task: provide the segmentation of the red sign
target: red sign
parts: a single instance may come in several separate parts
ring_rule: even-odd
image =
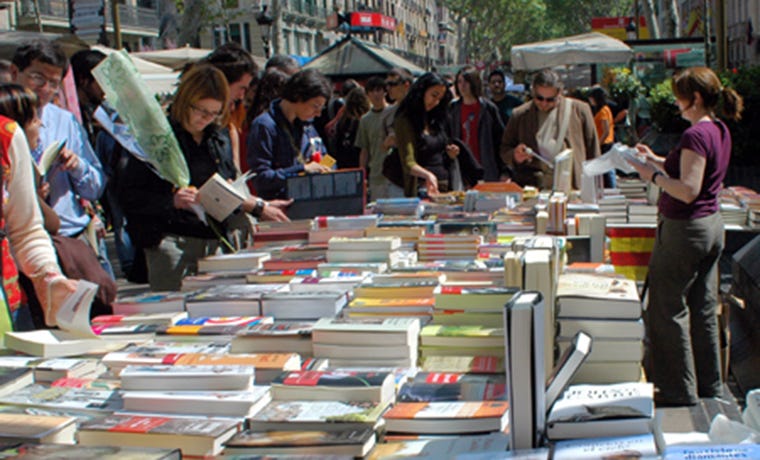
[[[395,31],[396,25],[396,21],[394,18],[383,15],[379,13],[357,12],[353,12],[351,15],[350,25],[353,27],[370,27],[379,28],[391,31]]]

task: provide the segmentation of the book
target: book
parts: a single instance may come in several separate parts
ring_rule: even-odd
[[[252,273],[246,274],[246,282],[254,284],[281,284],[288,283],[293,279],[297,277],[313,277],[318,276],[318,271],[315,269],[301,269],[297,270],[292,269],[288,270],[258,270]]]
[[[497,356],[429,356],[421,358],[421,370],[428,372],[448,372],[471,373],[496,374],[500,374],[505,372],[505,362],[503,353],[501,357]]]
[[[569,440],[555,442],[552,452],[552,459],[557,460],[571,460],[611,458],[629,458],[634,459],[650,457],[656,457],[658,452],[654,437],[651,433],[646,435]]]
[[[546,411],[548,412],[556,400],[566,388],[581,365],[585,361],[592,349],[592,337],[581,331],[576,333],[570,345],[563,352],[558,362],[553,371],[548,377],[546,384]]]
[[[353,345],[360,344],[364,346],[374,345],[381,346],[392,344],[417,344],[417,337],[420,331],[420,324],[418,319],[414,318],[322,318],[315,323],[312,334],[313,342],[318,343],[341,345]]]
[[[14,392],[34,382],[34,375],[31,369],[23,367],[0,367],[0,397]]]
[[[181,319],[175,324],[168,326],[161,326],[156,331],[159,340],[165,339],[172,340],[181,340],[181,337],[206,337],[224,339],[230,340],[237,332],[244,330],[259,324],[270,324],[274,321],[271,317],[259,316],[234,316],[230,317],[198,317]]]
[[[160,449],[136,447],[98,446],[89,446],[62,444],[46,444],[32,445],[26,444],[16,447],[0,449],[0,458],[11,458],[21,460],[50,460],[73,459],[87,459],[96,458],[102,460],[181,460],[180,450],[172,448]]]
[[[36,415],[23,413],[0,413],[0,442],[7,443],[11,442],[28,443],[50,443],[73,444],[77,418],[65,416]]]
[[[377,346],[358,344],[350,346],[329,344],[315,342],[313,345],[314,356],[319,358],[340,359],[352,359],[359,360],[364,359],[371,360],[384,359],[388,360],[397,359],[416,359],[417,353],[417,347],[409,344]]]
[[[640,363],[644,355],[644,347],[642,339],[598,339],[594,338],[594,346],[587,358],[587,362],[615,362],[615,361]],[[561,353],[572,346],[572,339],[564,337],[558,337],[556,340],[558,351]]]
[[[382,251],[389,252],[400,248],[401,244],[401,238],[393,236],[376,236],[374,237],[360,237],[356,238],[334,237],[328,241],[328,250],[367,252],[368,251]]]
[[[323,317],[336,317],[347,303],[347,292],[320,291],[306,292],[297,292],[281,291],[264,294],[261,299],[261,306],[262,314],[281,320],[317,320]]]
[[[322,401],[278,401],[274,400],[260,411],[248,419],[249,429],[256,431],[290,430],[307,431],[341,431],[351,429],[360,429],[373,428],[379,423],[381,414],[385,411],[387,404],[368,402]]]
[[[187,296],[186,301],[186,309],[190,317],[252,316],[261,316],[261,298],[263,294],[283,289],[285,285],[276,285],[243,284],[239,285],[216,286],[197,291]]]
[[[85,422],[80,425],[77,436],[79,444],[86,446],[133,446],[181,449],[183,456],[191,455],[200,456],[216,455],[221,453],[224,443],[240,430],[239,423],[233,420],[182,417],[117,414]]]
[[[353,401],[388,402],[393,401],[395,394],[393,373],[385,372],[368,372],[328,370],[324,371],[293,371],[282,374],[271,382],[272,398],[276,400],[330,400]]]
[[[572,380],[572,383],[592,383],[597,384],[627,382],[635,382],[642,379],[642,368],[640,362],[628,361],[608,361],[596,362],[587,360],[578,370],[575,376]]]
[[[246,196],[239,190],[217,173],[214,173],[198,190],[198,200],[205,211],[216,220],[221,222],[239,208],[246,199]]]
[[[445,372],[427,372],[423,371],[416,374],[413,380],[404,384],[399,391],[396,399],[401,402],[463,401],[506,400],[506,380],[504,375],[484,374],[483,375]]]
[[[10,331],[5,333],[4,339],[6,348],[36,356],[46,358],[74,356],[92,353],[105,353],[124,348],[131,340],[120,341],[116,340],[103,340],[99,338],[82,338],[78,335],[59,330],[32,330],[34,331],[16,332]]]
[[[708,445],[681,445],[669,446],[665,448],[662,457],[665,460],[714,460],[745,459],[760,458],[760,445],[756,444],[710,444]]]
[[[625,436],[651,433],[653,429],[654,411],[654,389],[652,383],[636,382],[607,385],[571,385],[553,405],[547,417],[547,436],[551,439],[568,439],[610,436]]]
[[[536,291],[522,291],[517,294],[505,305],[504,324],[504,342],[507,358],[506,376],[508,389],[510,436],[512,449],[529,449],[537,447],[543,435],[546,412],[545,398],[544,349],[544,299],[541,293]]]
[[[496,347],[503,346],[504,342],[504,328],[488,328],[480,326],[457,326],[427,325],[420,331],[420,345],[425,346],[468,347]]]
[[[508,403],[504,401],[474,401],[470,402],[399,402],[386,412],[383,417],[386,423],[386,429],[390,432],[444,434],[475,433],[494,431],[503,431],[508,425]]]
[[[37,168],[40,175],[44,178],[52,168],[66,144],[66,139],[55,141],[48,145],[43,151],[38,162],[34,163]]]
[[[566,318],[562,317],[557,319],[557,324],[556,335],[562,337],[573,337],[577,332],[582,331],[596,339],[612,338],[613,339],[636,339],[640,341],[644,338],[644,325],[642,319],[634,320],[604,319],[574,318]]]
[[[90,320],[94,330],[96,326],[121,325],[145,325],[149,324],[166,325],[174,324],[178,321],[187,318],[187,312],[161,312],[157,313],[145,313],[123,314],[99,315]]]
[[[440,436],[405,436],[406,439],[395,441],[388,441],[378,444],[366,459],[371,460],[411,458],[420,458],[432,460],[437,459],[450,459],[457,458],[461,454],[485,451],[511,453],[506,451],[509,439],[507,435],[500,433],[490,433],[482,435],[478,434],[452,437],[444,435]],[[484,460],[490,460],[498,457],[494,455]]]
[[[267,252],[240,251],[235,253],[210,255],[202,258],[198,260],[198,270],[200,273],[221,272],[248,272],[260,269],[264,261],[270,259],[270,254]]]
[[[337,276],[319,277],[296,277],[290,280],[288,284],[291,292],[322,292],[331,291],[347,293],[352,291],[355,286],[367,279],[368,274],[364,273],[346,272],[338,272],[342,274]]]
[[[122,406],[122,401],[117,391],[109,390],[101,390],[44,385],[40,384],[31,384],[19,389],[12,393],[0,397],[0,403],[28,407],[54,408],[60,410],[67,410],[100,415],[121,410]]]
[[[406,298],[417,297],[433,297],[435,288],[439,283],[432,281],[418,281],[400,282],[392,284],[386,283],[376,285],[370,281],[370,282],[360,284],[354,290],[355,297],[370,298],[397,298],[402,297]]]
[[[260,324],[238,332],[231,340],[230,353],[272,353],[285,351],[299,354],[303,357],[309,357],[313,356],[311,336],[314,322],[276,322],[269,324]]]
[[[128,365],[120,372],[121,386],[122,390],[128,391],[141,390],[189,390],[232,391],[249,389],[253,385],[254,379],[254,368],[249,366],[231,366],[227,365],[213,366],[179,366],[167,365],[135,366]]]
[[[505,303],[508,302],[517,291],[516,288],[499,287],[487,288],[465,288],[458,286],[439,286],[435,292],[435,303],[436,309],[444,310],[449,309],[455,309],[481,311],[495,311],[501,313]]]
[[[128,315],[140,313],[150,314],[155,313],[176,312],[180,312],[184,311],[186,294],[178,292],[151,292],[142,294],[117,298],[112,305],[114,314],[119,315]]]
[[[346,455],[353,457],[363,457],[369,453],[375,445],[375,432],[371,429],[359,429],[357,430],[331,431],[279,431],[257,432],[249,430],[237,434],[225,444],[225,455],[256,454],[308,454],[309,456],[317,454]]]
[[[205,390],[183,391],[123,391],[124,411],[143,412],[182,415],[193,415],[213,417],[246,417],[258,411],[270,401],[269,386],[255,386],[246,390],[234,391],[215,391]]]
[[[62,378],[76,378],[81,377],[95,373],[99,368],[99,364],[97,360],[92,359],[70,358],[55,358],[41,361],[34,366],[34,378],[35,382],[50,382]]]
[[[637,319],[641,318],[641,303],[635,281],[627,279],[615,278],[585,274],[562,274],[558,279],[556,295],[557,299],[557,317],[574,318]]]

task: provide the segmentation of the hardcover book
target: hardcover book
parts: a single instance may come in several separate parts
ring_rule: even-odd
[[[393,374],[386,372],[368,372],[328,370],[324,371],[293,371],[282,374],[271,382],[272,398],[276,400],[331,400],[354,401],[389,402],[394,399],[395,391]]]
[[[382,416],[386,422],[386,429],[390,432],[444,434],[473,433],[495,431],[503,431],[508,425],[508,404],[505,400],[472,402],[399,402]]]
[[[239,422],[232,420],[164,416],[146,416],[117,414],[81,423],[77,436],[79,444],[86,446],[136,446],[173,449],[179,447],[184,455],[206,456],[220,454],[223,448],[223,444],[239,431]]]
[[[375,434],[373,429],[361,429],[357,430],[333,431],[278,431],[258,432],[247,430],[236,435],[226,443],[225,455],[256,454],[300,454],[317,455],[321,454],[338,455],[348,455],[352,457],[363,457],[371,451],[375,444]]]

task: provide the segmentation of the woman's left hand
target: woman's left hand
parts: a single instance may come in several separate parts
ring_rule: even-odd
[[[448,156],[452,159],[456,158],[459,155],[460,151],[459,147],[455,144],[448,144],[445,149]]]

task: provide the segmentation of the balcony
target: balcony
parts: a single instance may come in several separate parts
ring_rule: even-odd
[[[315,4],[314,0],[283,0],[281,4],[283,18],[287,21],[290,21],[312,27],[324,27],[326,19],[327,13],[326,9]]]
[[[137,29],[155,34],[158,34],[159,22],[158,13],[156,9],[121,4],[118,5],[120,22],[122,28],[122,32],[129,32],[125,29]],[[40,17],[44,25],[48,25],[60,27],[68,27],[69,21],[69,17],[68,0],[39,0]],[[22,2],[20,14],[27,22],[34,19],[34,14],[32,2]],[[110,3],[106,2],[105,10],[107,25],[112,27],[112,23]]]

